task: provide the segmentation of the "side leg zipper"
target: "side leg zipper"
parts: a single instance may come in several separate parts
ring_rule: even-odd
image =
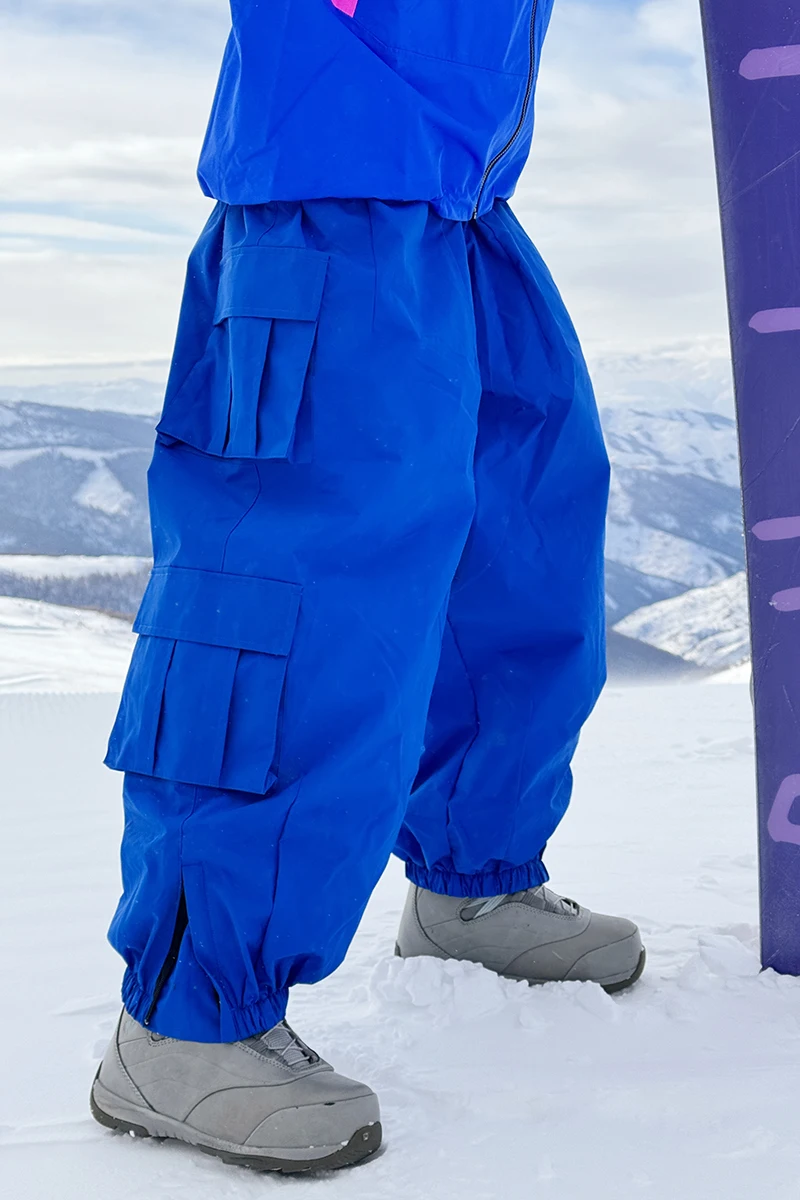
[[[185,894],[182,888],[173,933],[168,952],[157,977],[153,992],[152,1000],[143,1021],[143,1026],[148,1027],[156,1008],[161,993],[177,962],[183,937],[188,924],[188,917]]]

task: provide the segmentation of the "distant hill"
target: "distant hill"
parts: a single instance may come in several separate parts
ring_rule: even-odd
[[[154,421],[152,417],[60,407],[22,401],[0,401],[0,553],[94,555],[117,554],[147,556],[151,551],[147,513],[146,472],[152,451]]]
[[[86,609],[97,609],[113,615],[131,617],[135,614],[148,579],[152,560],[148,557],[96,555],[32,555],[10,554],[0,556],[0,596],[17,597]]]
[[[675,656],[699,667],[715,671],[721,671],[745,663],[750,655],[746,577],[744,571],[711,586],[691,590],[679,596],[643,608],[629,615],[615,626],[615,633]]]
[[[717,592],[713,589],[743,572],[744,562],[735,424],[725,413],[688,408],[652,409],[628,401],[602,410],[603,423],[613,467],[607,542],[607,576],[610,665],[615,676],[670,675],[723,667],[747,655],[742,633],[741,584]],[[143,380],[124,380],[105,384],[0,388],[0,593],[130,615],[135,609],[145,581],[151,552],[145,482],[161,388]],[[704,620],[717,632],[703,633]]]
[[[681,409],[654,413],[631,406],[603,410],[603,426],[613,466],[612,488],[607,533],[607,600],[610,623],[615,623],[642,606],[721,581],[745,568],[735,421],[725,415]]]

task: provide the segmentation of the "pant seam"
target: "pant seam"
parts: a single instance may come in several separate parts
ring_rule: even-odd
[[[252,511],[261,495],[262,487],[262,482],[260,473],[256,464],[251,462],[251,466],[255,474],[257,485],[256,492],[248,506],[228,532],[226,535],[222,550],[220,564],[220,571],[225,571],[225,564],[229,543],[233,535]]]
[[[275,912],[281,868],[281,850],[288,823],[293,810],[299,798],[302,787],[302,779],[297,783],[294,797],[288,804],[275,845],[275,868],[269,915],[265,918],[263,934],[259,948],[258,965],[262,970],[265,958],[264,946],[269,935],[270,927]]]
[[[451,839],[450,833],[452,822],[452,806],[467,759],[477,740],[480,733],[480,716],[477,695],[474,688],[467,663],[459,643],[454,626],[448,613],[446,617],[446,623],[450,630],[455,648],[463,667],[472,698],[475,731],[463,754],[458,770],[447,800],[446,811],[446,828],[447,840],[451,855],[454,858],[456,850]]]

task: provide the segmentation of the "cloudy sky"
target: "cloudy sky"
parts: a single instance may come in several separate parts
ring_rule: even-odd
[[[114,363],[115,369],[163,371],[172,340],[186,255],[209,209],[194,180],[194,169],[227,29],[228,7],[218,0],[0,0],[0,380],[49,364]],[[591,353],[637,354],[677,345],[694,355],[724,344],[725,322],[719,237],[697,0],[558,0],[542,67],[533,153],[513,204],[553,269]]]

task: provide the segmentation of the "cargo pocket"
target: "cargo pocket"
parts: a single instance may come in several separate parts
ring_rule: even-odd
[[[231,249],[222,259],[216,308],[205,352],[175,392],[168,389],[158,431],[216,456],[302,461],[309,457],[306,447],[296,447],[298,420],[311,364],[329,255],[320,252],[290,247],[248,246]]]
[[[301,587],[291,583],[184,568],[154,568],[134,628],[139,635],[112,735],[105,764],[114,769],[185,783],[265,794],[275,781],[276,740],[285,673],[299,611]]]

